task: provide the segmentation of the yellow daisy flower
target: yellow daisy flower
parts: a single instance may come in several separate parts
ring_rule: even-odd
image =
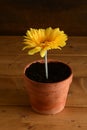
[[[31,55],[36,54],[34,53],[40,52],[41,57],[44,57],[47,51],[53,49],[61,49],[62,46],[63,48],[66,44],[67,36],[68,35],[64,34],[64,31],[60,31],[60,29],[58,28],[53,29],[50,27],[46,29],[36,29],[30,28],[30,30],[27,30],[26,35],[24,40],[24,44],[26,45],[23,49],[23,50],[28,48],[29,49],[28,54]]]

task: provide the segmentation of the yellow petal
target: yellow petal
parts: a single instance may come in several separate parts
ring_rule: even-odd
[[[59,28],[55,28],[52,33],[51,36],[51,40],[54,40],[59,34]]]
[[[40,51],[40,56],[43,57],[45,56],[47,50],[44,49]]]
[[[64,47],[66,44],[66,42],[61,42],[61,43],[60,47]]]
[[[45,30],[45,35],[48,41],[48,37],[49,38],[52,31],[52,28],[50,27]]]
[[[45,41],[45,29],[39,29],[38,32],[38,40],[40,44]]]
[[[36,48],[32,49],[29,51],[28,52],[29,55],[32,55],[40,51],[41,49],[41,47],[34,47]]]
[[[28,45],[28,46],[23,47],[22,51],[23,50],[24,50],[28,48],[32,48],[32,47]]]

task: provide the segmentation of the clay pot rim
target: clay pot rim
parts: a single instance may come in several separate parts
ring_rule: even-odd
[[[25,73],[26,69],[32,64],[38,62],[44,63],[44,60],[36,60],[31,62],[25,66],[24,71],[23,73],[25,78],[31,82],[35,83],[39,84],[37,83],[42,84],[52,84],[61,83],[65,82],[71,78],[72,79],[73,77],[73,73],[71,67],[67,64],[63,62],[56,60],[52,59],[48,59],[48,62],[56,62],[61,63],[65,65],[69,68],[71,72],[70,76],[69,76],[65,79],[61,81],[55,82],[50,82],[52,83],[48,82],[39,82],[31,79],[26,76]],[[72,81],[72,80],[71,80],[71,81]]]

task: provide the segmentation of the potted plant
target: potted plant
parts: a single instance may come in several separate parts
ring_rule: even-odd
[[[24,72],[24,77],[26,85],[25,85],[29,95],[31,105],[34,111],[44,114],[55,114],[63,110],[65,105],[69,88],[70,84],[71,84],[73,75],[70,67],[64,63],[58,61],[52,60],[47,59],[47,51],[53,49],[60,49],[66,45],[67,36],[62,30],[61,32],[59,28],[56,28],[54,29],[50,27],[46,29],[35,29],[31,28],[30,30],[27,30],[26,37],[25,35],[24,42],[25,46],[24,46],[23,50],[28,49],[28,54],[31,55],[36,54],[34,53],[40,52],[40,56],[43,58],[44,56],[44,59],[39,61],[35,61],[32,63],[30,63],[25,67]]]

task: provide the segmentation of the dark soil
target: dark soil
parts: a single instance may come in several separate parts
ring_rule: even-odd
[[[61,81],[69,77],[71,73],[71,69],[65,64],[60,62],[49,62],[48,65],[48,79],[46,79],[45,74],[45,67],[44,63],[37,62],[32,64],[31,63],[30,67],[27,68],[25,72],[25,75],[32,80],[39,82],[46,83],[52,83]]]

